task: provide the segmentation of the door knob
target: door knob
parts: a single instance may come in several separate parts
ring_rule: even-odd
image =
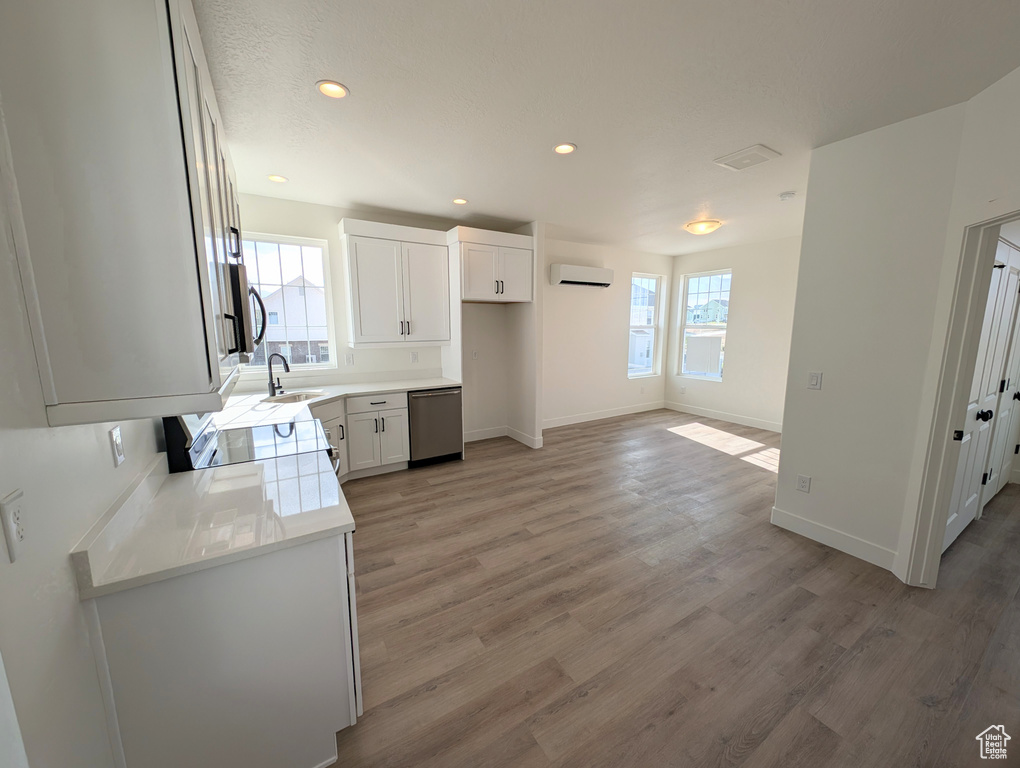
[[[993,418],[994,414],[992,410],[981,410],[976,415],[976,419],[985,422],[989,421]]]

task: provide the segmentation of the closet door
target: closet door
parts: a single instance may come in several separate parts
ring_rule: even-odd
[[[999,375],[991,450],[988,462],[988,476],[982,499],[982,509],[988,502],[1007,482],[1011,466],[1003,470],[1006,464],[1012,464],[1012,453],[1007,461],[1007,452],[1012,450],[1014,444],[1011,438],[1015,411],[1019,401],[1014,399],[1016,379],[1013,373],[1018,363],[1018,335],[1017,331],[1020,277],[1020,251],[1007,245],[1005,292],[1005,305],[1002,316],[1000,333],[1005,337],[1007,353],[1004,357],[1002,369]]]
[[[943,551],[954,541],[968,524],[977,517],[980,507],[983,486],[981,481],[987,477],[987,464],[994,411],[997,403],[999,380],[996,369],[1001,373],[1005,346],[1000,355],[996,341],[997,333],[1002,323],[1003,310],[1006,303],[1006,281],[1005,268],[1009,258],[1009,247],[1001,243],[996,255],[996,266],[992,274],[979,343],[978,352],[971,390],[966,410],[954,488],[943,544]]]

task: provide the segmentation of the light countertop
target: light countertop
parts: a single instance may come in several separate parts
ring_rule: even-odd
[[[82,540],[72,554],[81,600],[108,594],[354,530],[356,525],[325,451],[172,474],[167,473],[165,454],[160,454]]]
[[[297,403],[264,403],[268,393],[262,390],[256,393],[238,393],[231,396],[223,410],[214,415],[214,422],[220,429],[279,423],[310,417],[304,409],[346,397],[459,386],[461,382],[446,378],[431,378],[355,384],[342,384],[301,387],[285,390],[286,393],[303,392],[322,392],[316,398]]]

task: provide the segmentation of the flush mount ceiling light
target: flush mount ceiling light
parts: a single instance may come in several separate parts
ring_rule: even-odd
[[[572,143],[562,143],[554,146],[554,152],[558,154],[564,155],[572,153],[577,149],[576,145]]]
[[[691,221],[684,225],[684,229],[689,232],[696,235],[704,235],[715,231],[722,225],[722,221],[705,219],[703,220]]]
[[[286,183],[288,180],[288,178],[281,175],[272,174],[267,177],[270,181],[277,183]]]
[[[796,196],[796,191],[786,191],[779,194],[779,200],[782,202],[787,202],[794,199]]]
[[[458,205],[466,205],[469,201],[463,198],[456,198],[452,200],[453,204]]]
[[[317,89],[325,96],[336,99],[341,99],[348,95],[350,89],[338,82],[330,80],[321,80],[316,83]]]

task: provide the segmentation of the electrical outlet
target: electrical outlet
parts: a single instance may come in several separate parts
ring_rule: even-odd
[[[417,351],[411,351],[410,354],[410,363],[414,364],[419,362],[419,357]]]
[[[120,427],[119,425],[109,431],[109,435],[112,449],[115,466],[119,466],[124,462],[126,457]]]
[[[346,354],[345,359],[345,364],[348,366],[352,366],[355,364],[354,359],[354,354]]]
[[[806,493],[810,493],[811,481],[811,476],[798,475],[796,487],[797,490]]]
[[[10,561],[13,563],[21,553],[25,543],[25,531],[23,517],[23,494],[22,490],[17,490],[0,501],[0,517],[7,545]]]
[[[685,386],[681,386],[679,389],[679,393],[682,395],[686,394],[686,388]]]
[[[822,372],[808,372],[808,383],[807,388],[814,390],[822,390],[822,379],[823,375]]]

